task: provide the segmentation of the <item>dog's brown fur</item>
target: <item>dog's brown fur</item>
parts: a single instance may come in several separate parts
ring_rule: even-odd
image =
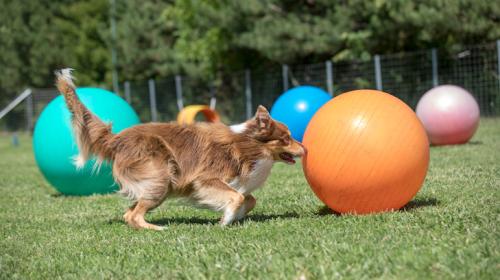
[[[68,107],[72,114],[72,125],[80,153],[76,161],[81,166],[91,156],[95,156],[99,163],[105,160],[113,162],[113,175],[122,192],[133,201],[133,205],[124,215],[125,221],[134,228],[162,229],[161,227],[145,222],[144,215],[149,211],[157,207],[168,197],[184,197],[195,204],[224,212],[221,223],[225,225],[242,218],[255,206],[256,200],[250,193],[263,183],[274,161],[283,161],[294,164],[292,157],[301,156],[305,153],[303,146],[291,138],[290,133],[286,126],[272,119],[265,107],[259,106],[255,117],[244,123],[241,130],[236,132],[223,124],[199,123],[191,125],[181,125],[174,123],[148,123],[129,128],[118,134],[112,134],[110,125],[106,125],[83,105],[75,93],[75,89],[69,68],[56,73],[56,83],[59,90],[64,96]]]

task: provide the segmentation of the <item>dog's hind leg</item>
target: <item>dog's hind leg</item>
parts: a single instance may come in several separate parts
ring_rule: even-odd
[[[163,230],[163,227],[146,222],[144,217],[147,212],[155,208],[160,205],[163,201],[156,200],[140,199],[137,203],[134,209],[130,214],[127,221],[129,225],[135,228],[139,229],[144,228],[144,229]]]
[[[223,216],[220,221],[221,226],[227,225],[231,223],[236,219],[237,215],[244,203],[244,196],[219,179],[212,179],[208,180],[204,180],[196,181],[193,185],[193,192],[190,197],[199,205],[206,206],[217,211],[223,211]]]
[[[125,221],[128,221],[130,217],[131,214],[137,205],[137,202],[135,202],[132,204],[133,205],[129,207],[123,217]]]
[[[160,229],[160,228],[146,223],[143,216],[149,211],[157,207],[164,201],[168,194],[172,183],[171,174],[168,173],[168,168],[161,168],[152,162],[149,162],[142,165],[148,172],[134,172],[135,168],[124,169],[120,170],[125,174],[120,174],[118,181],[120,183],[122,190],[121,192],[129,197],[135,203],[126,212],[124,216],[125,221],[131,226],[135,228],[139,228]]]
[[[167,197],[172,186],[172,174],[165,171],[169,168],[161,169],[156,169],[152,168],[147,174],[149,175],[136,181],[127,181],[127,185],[124,186],[134,197],[135,202],[133,206],[127,210],[124,216],[125,221],[131,226],[135,228],[143,228],[161,230],[162,228],[158,226],[150,224],[145,221],[144,216],[147,212],[159,206]]]
[[[157,176],[156,178],[145,178],[133,180],[121,180],[126,182],[124,185],[122,182],[122,188],[128,191],[128,195],[134,200],[134,204],[127,211],[124,216],[124,220],[131,226],[138,229],[141,228],[160,230],[163,228],[147,223],[143,217],[147,212],[157,207],[164,201],[168,194],[169,186],[171,182],[168,176],[166,176],[159,171],[155,172],[152,169],[149,175],[153,174]]]
[[[245,196],[245,199],[243,205],[239,210],[236,217],[236,220],[240,220],[242,219],[255,207],[256,203],[256,199],[250,194],[249,194]]]
[[[133,206],[128,209],[124,216],[125,221],[131,226],[135,228],[143,228],[159,230],[163,228],[147,223],[143,217],[146,213],[160,205],[168,195],[173,185],[175,185],[178,174],[178,166],[171,151],[166,143],[158,137],[152,136],[145,136],[132,147],[125,147],[134,153],[120,153],[116,155],[113,167],[113,174],[116,180],[121,186],[121,193],[125,195],[134,202]]]

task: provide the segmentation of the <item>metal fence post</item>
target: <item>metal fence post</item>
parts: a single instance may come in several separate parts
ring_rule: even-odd
[[[287,91],[289,87],[289,85],[288,72],[289,68],[287,64],[283,64],[282,67],[282,71],[283,87],[283,91]]]
[[[26,102],[26,114],[27,126],[27,130],[30,131],[33,129],[33,108],[33,94],[31,94],[27,97]]]
[[[210,109],[215,110],[216,104],[216,89],[215,85],[212,85],[210,89],[210,103],[209,105]]]
[[[151,121],[156,122],[157,120],[157,114],[156,97],[156,93],[155,82],[153,79],[149,79],[148,84],[150,101],[151,117]]]
[[[500,40],[498,40],[496,41],[497,53],[497,67],[498,81],[499,91],[500,89]]]
[[[127,102],[127,103],[131,104],[131,96],[130,87],[130,83],[129,81],[125,81],[124,84],[124,95],[125,99]]]
[[[375,75],[376,85],[376,89],[381,91],[383,90],[382,81],[382,75],[381,70],[380,57],[379,55],[375,55],[374,58]]]
[[[331,61],[326,61],[325,66],[326,66],[327,86],[328,94],[329,92],[330,96],[333,96],[334,92],[333,87],[333,66]]]
[[[175,78],[176,95],[177,101],[178,110],[180,111],[184,108],[183,101],[182,84],[182,80],[180,75],[176,75]]]
[[[1,119],[29,96],[32,94],[32,90],[29,88],[27,88],[18,96],[10,103],[4,108],[0,111],[0,119]]]
[[[251,73],[249,69],[248,69],[246,70],[245,71],[245,93],[246,103],[245,101],[246,107],[246,119],[250,119],[252,116],[252,99],[251,80]]]
[[[432,65],[432,71],[433,87],[435,87],[439,85],[438,68],[438,60],[437,51],[434,47],[431,51]]]

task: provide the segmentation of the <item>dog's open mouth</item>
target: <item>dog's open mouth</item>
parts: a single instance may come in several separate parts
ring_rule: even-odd
[[[290,164],[295,164],[296,160],[295,162],[294,157],[291,153],[284,152],[279,154],[280,159],[282,159],[285,163]]]

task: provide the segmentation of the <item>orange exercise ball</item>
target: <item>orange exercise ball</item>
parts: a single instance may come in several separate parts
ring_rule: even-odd
[[[312,118],[305,132],[303,143],[307,149],[307,153],[303,160],[303,168],[308,182],[318,198],[334,211],[344,213],[366,214],[399,209],[409,202],[421,188],[426,175],[429,163],[429,142],[423,126],[411,108],[394,96],[377,90],[356,90],[338,96],[321,107]]]

